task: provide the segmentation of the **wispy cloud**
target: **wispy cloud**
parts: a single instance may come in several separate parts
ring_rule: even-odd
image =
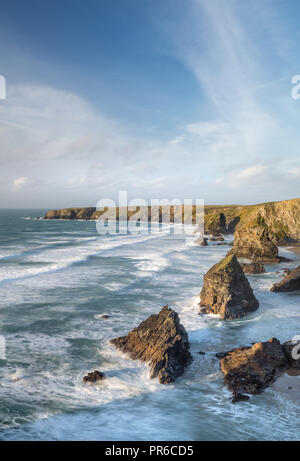
[[[25,185],[29,183],[29,178],[27,177],[20,177],[13,180],[13,186],[15,190],[19,190],[22,189]]]

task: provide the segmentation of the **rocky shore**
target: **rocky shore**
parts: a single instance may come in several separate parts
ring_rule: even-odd
[[[266,271],[265,264],[271,264],[289,260],[280,256],[278,246],[294,243],[300,240],[300,199],[245,207],[205,207],[205,238],[202,234],[196,243],[207,248],[212,241],[216,245],[230,244],[223,237],[234,232],[232,247],[225,258],[212,266],[204,276],[200,297],[200,314],[214,314],[227,321],[240,319],[257,310],[260,305],[246,275],[262,274]],[[158,379],[160,383],[167,384],[175,381],[192,361],[187,333],[176,312],[165,305],[158,314],[153,314],[125,336],[115,338],[110,341],[112,345],[132,359],[147,362],[150,368],[150,377]],[[217,354],[224,377],[224,383],[233,394],[232,402],[247,400],[250,394],[260,394],[285,372],[298,373],[300,369],[300,341],[296,342],[291,340],[281,344],[278,339],[273,338],[268,341],[254,343],[250,346],[241,346],[227,352]],[[46,213],[45,219],[98,219],[101,215],[94,207],[53,210]],[[284,270],[285,277],[269,289],[273,292],[300,291],[300,266],[292,270],[288,269]],[[85,383],[96,383],[104,379],[104,374],[96,370],[83,378]],[[171,221],[175,222],[181,215],[182,211],[181,207],[172,207]],[[149,207],[144,209],[145,220],[152,216]],[[158,208],[157,219],[162,221],[163,209]],[[118,219],[120,210],[112,209]],[[131,210],[131,217],[136,212]]]

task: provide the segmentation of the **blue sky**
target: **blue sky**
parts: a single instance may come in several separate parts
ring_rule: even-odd
[[[1,5],[0,28],[0,74],[5,76],[7,84],[7,99],[0,102],[0,162],[1,166],[0,207],[38,207],[53,208],[66,206],[95,205],[100,198],[116,198],[118,190],[127,190],[130,198],[203,198],[206,203],[250,203],[299,197],[300,171],[300,101],[291,98],[292,76],[300,73],[300,63],[298,50],[300,7],[299,1],[257,0],[248,3],[241,0],[90,0],[34,1],[12,0]]]

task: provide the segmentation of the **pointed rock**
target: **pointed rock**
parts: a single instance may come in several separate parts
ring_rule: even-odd
[[[278,283],[276,283],[271,287],[270,291],[277,292],[286,292],[300,290],[300,266],[297,267],[297,268],[293,270],[282,280]]]
[[[233,254],[226,257],[210,269],[204,277],[204,282],[200,297],[200,311],[206,314],[211,313],[218,314],[224,319],[235,319],[243,317],[248,313],[254,311],[258,308],[259,304],[253,293],[252,289],[237,259]]]
[[[113,345],[124,353],[126,353],[133,359],[137,359],[148,362],[150,366],[150,373],[152,379],[158,377],[160,383],[164,384],[172,382],[184,372],[184,368],[191,362],[192,358],[189,351],[189,345],[187,332],[181,323],[178,314],[167,306],[164,306],[158,315],[151,315],[136,328],[131,331],[127,336],[116,338],[110,341]]]

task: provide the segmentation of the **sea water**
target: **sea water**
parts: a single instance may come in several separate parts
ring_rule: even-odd
[[[283,376],[262,394],[251,397],[249,401],[232,404],[229,391],[225,388],[216,353],[274,337],[284,341],[300,334],[300,312],[299,293],[271,293],[268,288],[281,277],[276,272],[284,267],[294,267],[300,263],[289,249],[280,249],[281,254],[294,259],[291,263],[266,265],[266,274],[247,276],[260,304],[259,310],[241,320],[224,321],[215,316],[200,316],[198,305],[203,276],[210,267],[226,255],[228,247],[211,243],[207,248],[196,245],[189,239],[172,235],[166,230],[148,235],[98,235],[94,221],[37,220],[46,210],[1,210],[0,215],[0,333],[5,342],[5,355],[0,357],[0,440],[300,440],[299,395],[300,377]],[[131,360],[109,345],[110,338],[124,335],[152,313],[157,313],[166,303],[177,312],[189,335],[193,362],[174,384],[164,386],[150,379],[147,364]],[[97,385],[90,386],[82,381],[83,375],[96,369],[105,373],[107,378]]]

